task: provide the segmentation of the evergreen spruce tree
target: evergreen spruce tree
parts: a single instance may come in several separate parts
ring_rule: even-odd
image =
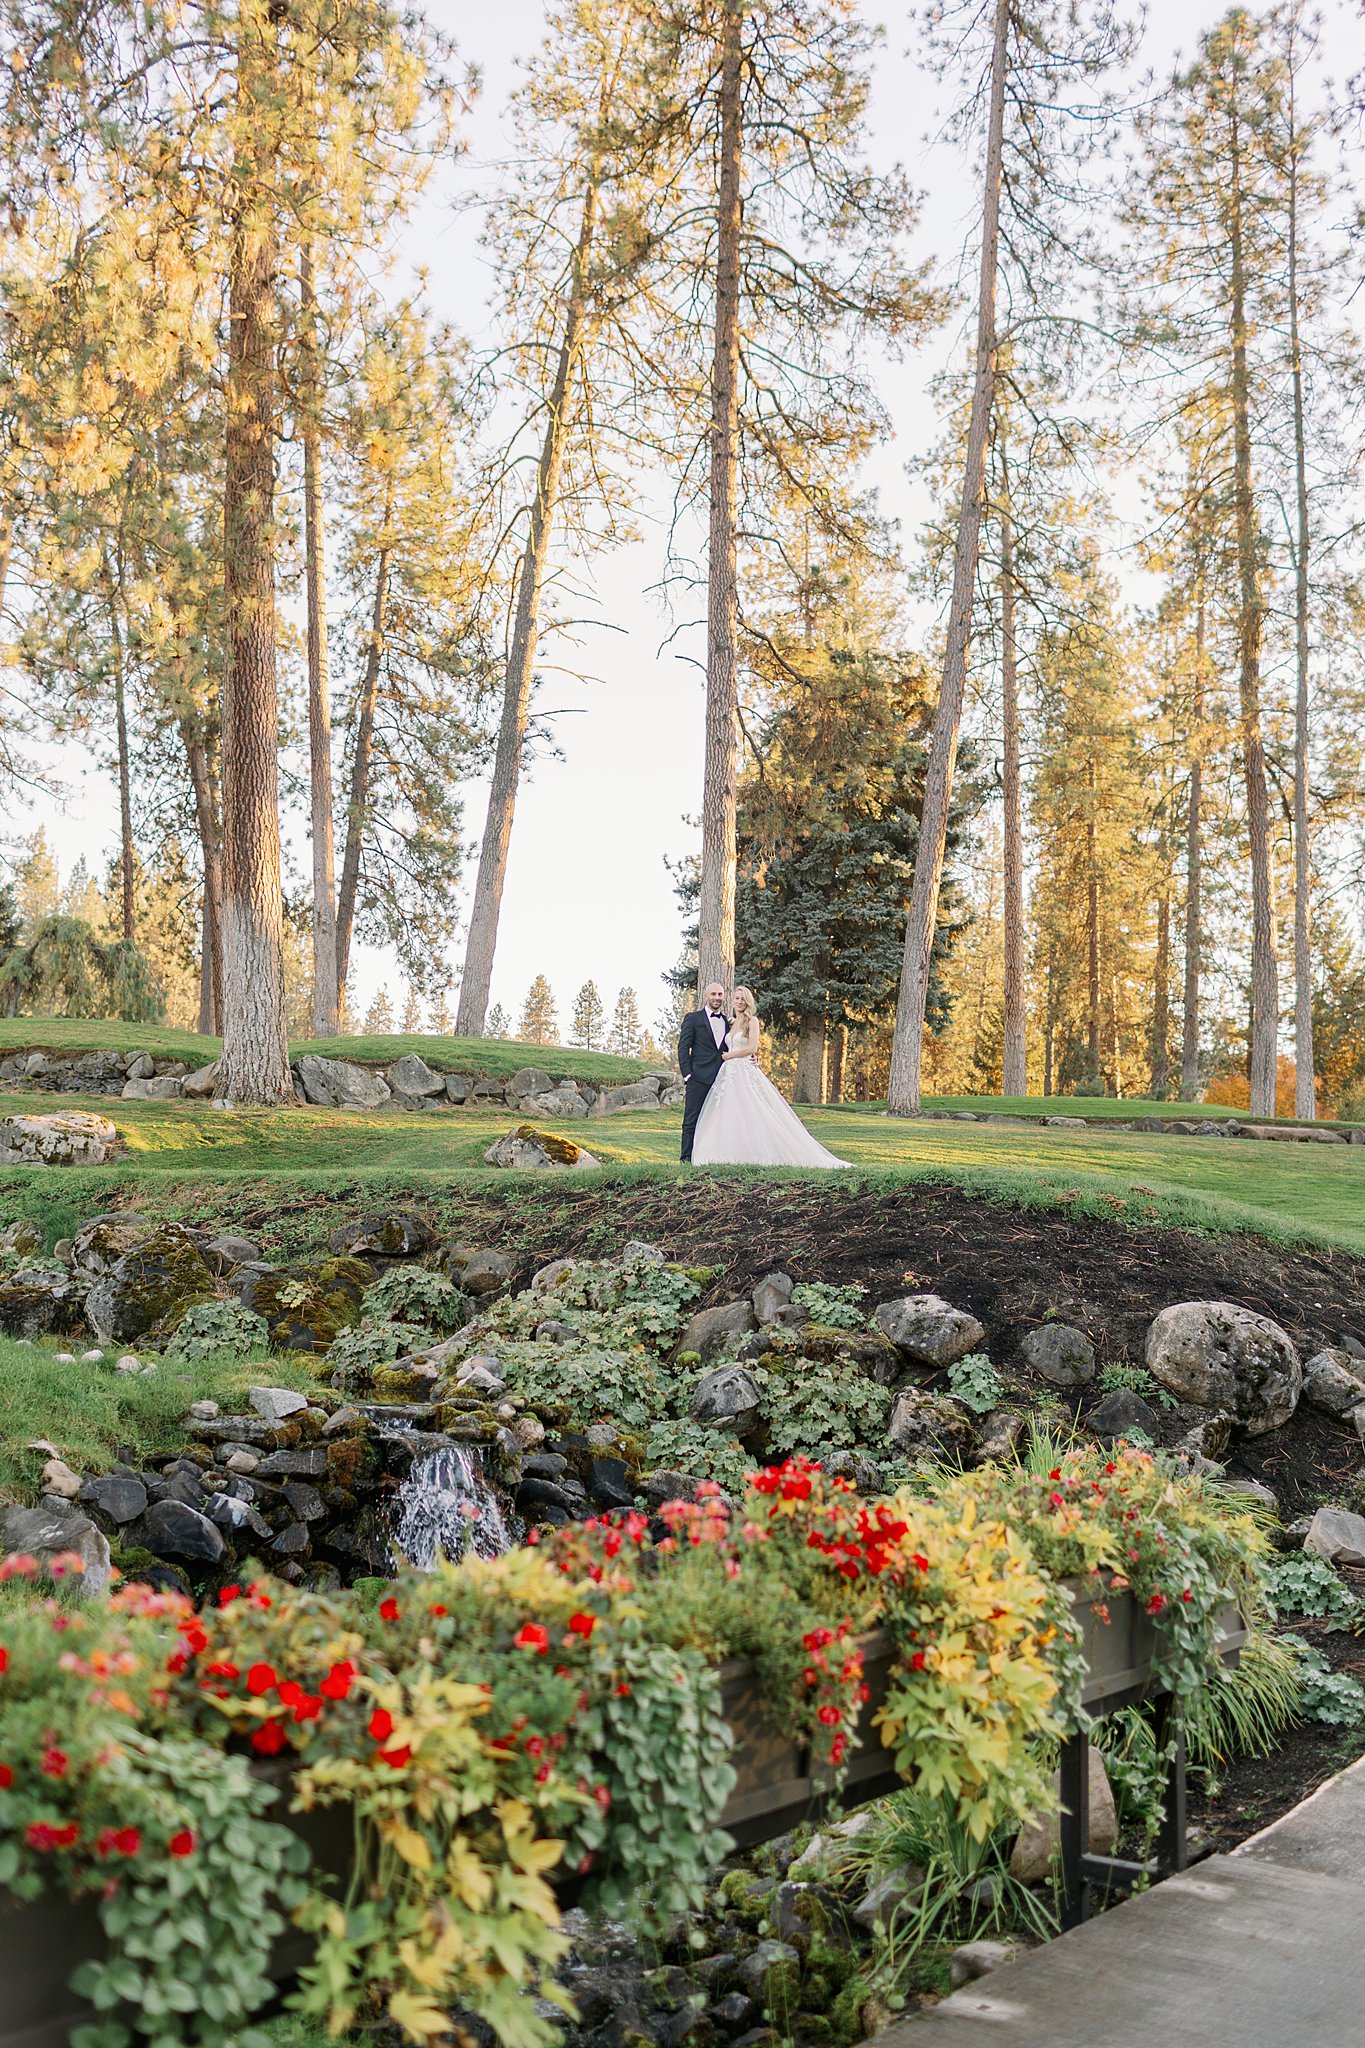
[[[549,1045],[558,1043],[558,1026],[555,1003],[549,983],[542,973],[535,977],[526,997],[517,1034],[518,1039],[532,1043]]]
[[[611,1051],[623,1057],[634,1057],[640,1052],[641,1030],[638,997],[634,988],[625,985],[618,993],[611,1024],[609,1042]]]

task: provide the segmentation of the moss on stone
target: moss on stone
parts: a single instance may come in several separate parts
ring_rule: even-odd
[[[367,1436],[356,1435],[335,1439],[327,1445],[327,1467],[329,1482],[354,1494],[367,1481],[372,1480],[378,1472],[379,1460],[375,1446]]]

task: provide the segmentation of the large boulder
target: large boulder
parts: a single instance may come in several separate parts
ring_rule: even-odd
[[[0,1120],[0,1165],[86,1165],[106,1162],[119,1144],[116,1126],[107,1118],[91,1112],[70,1111],[50,1114],[17,1115]]]
[[[171,1497],[151,1504],[140,1519],[128,1527],[127,1539],[160,1558],[208,1565],[217,1564],[225,1549],[224,1538],[217,1524],[196,1508]]]
[[[388,1100],[391,1094],[389,1084],[381,1074],[353,1063],[328,1059],[319,1055],[305,1054],[296,1063],[296,1072],[306,1100],[324,1106],[351,1108],[374,1108]]]
[[[210,1099],[215,1094],[220,1071],[220,1063],[212,1062],[193,1071],[184,1077],[180,1088],[184,1096],[191,1099]]]
[[[557,1085],[553,1077],[543,1070],[531,1067],[518,1070],[504,1086],[508,1099],[513,1100],[540,1096],[554,1091]]]
[[[425,1098],[444,1093],[446,1076],[433,1070],[417,1053],[409,1052],[401,1057],[388,1071],[388,1081],[392,1090],[410,1096]]]
[[[1365,1400],[1365,1378],[1360,1361],[1343,1348],[1327,1348],[1310,1358],[1304,1368],[1302,1397],[1312,1405],[1329,1414],[1343,1418]]]
[[[0,1280],[0,1330],[11,1336],[31,1338],[47,1334],[70,1335],[84,1329],[85,1288],[83,1282],[41,1269],[22,1269]]]
[[[699,1310],[687,1322],[679,1335],[675,1349],[676,1354],[697,1353],[704,1362],[709,1362],[719,1354],[733,1338],[751,1333],[757,1325],[752,1304],[748,1299]]]
[[[1053,1385],[1065,1389],[1087,1384],[1093,1379],[1096,1365],[1094,1347],[1083,1331],[1063,1323],[1045,1323],[1026,1333],[1019,1346],[1027,1364]]]
[[[689,1407],[690,1419],[701,1425],[713,1427],[728,1435],[744,1439],[756,1433],[761,1421],[761,1391],[753,1375],[741,1365],[720,1366],[703,1376],[694,1390]]]
[[[148,1217],[132,1211],[114,1211],[100,1214],[87,1220],[73,1235],[68,1261],[73,1274],[89,1282],[112,1269],[119,1259],[142,1242],[156,1227]]]
[[[107,1592],[112,1568],[108,1541],[91,1519],[72,1502],[51,1497],[37,1507],[11,1506],[0,1511],[0,1555],[31,1557],[42,1570],[49,1570],[56,1559],[73,1554],[81,1560],[83,1570],[73,1574],[70,1582],[85,1595],[94,1596]]]
[[[530,1124],[523,1124],[513,1132],[495,1141],[484,1152],[484,1161],[491,1167],[538,1171],[549,1170],[585,1170],[599,1167],[600,1161],[586,1149],[570,1139],[538,1129]]]
[[[177,1099],[183,1092],[183,1082],[180,1076],[164,1074],[143,1080],[129,1080],[125,1082],[121,1092],[123,1098],[149,1101]]]
[[[1269,1318],[1231,1303],[1217,1301],[1177,1303],[1160,1312],[1147,1331],[1145,1365],[1159,1384],[1182,1401],[1229,1414],[1248,1435],[1258,1435],[1283,1425],[1294,1414],[1304,1377],[1297,1350],[1286,1332]]]
[[[890,1444],[905,1457],[932,1459],[966,1455],[973,1445],[974,1427],[971,1414],[962,1403],[949,1396],[936,1396],[913,1388],[899,1395],[886,1430]]]
[[[985,1329],[970,1313],[957,1309],[938,1295],[928,1294],[903,1298],[879,1304],[873,1313],[878,1326],[903,1356],[916,1364],[943,1369],[975,1350],[985,1339]]]
[[[1324,1558],[1330,1563],[1355,1567],[1365,1566],[1365,1517],[1346,1511],[1323,1507],[1315,1512],[1304,1539],[1304,1549]]]
[[[104,1342],[125,1343],[162,1328],[168,1331],[179,1313],[192,1302],[208,1298],[212,1292],[211,1276],[192,1234],[177,1224],[165,1224],[151,1231],[94,1281],[86,1297],[86,1317],[97,1336]]]
[[[517,1103],[518,1112],[533,1118],[558,1118],[562,1119],[585,1118],[589,1113],[589,1107],[584,1098],[572,1084],[563,1083],[549,1092],[520,1099]]]
[[[354,1257],[374,1255],[392,1258],[415,1257],[429,1250],[434,1241],[432,1230],[421,1216],[411,1211],[381,1211],[368,1213],[351,1223],[342,1224],[330,1232],[328,1242],[333,1252]]]
[[[365,1290],[373,1282],[373,1271],[360,1259],[338,1256],[307,1265],[267,1270],[239,1268],[229,1283],[243,1304],[265,1320],[272,1346],[306,1352],[324,1352],[342,1330],[359,1319]]]

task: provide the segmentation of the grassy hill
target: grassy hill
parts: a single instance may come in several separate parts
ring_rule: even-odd
[[[99,1103],[115,1119],[127,1145],[127,1156],[103,1168],[0,1170],[0,1224],[28,1214],[54,1235],[66,1234],[80,1218],[115,1203],[142,1202],[159,1213],[184,1213],[230,1221],[251,1210],[267,1237],[285,1250],[316,1236],[318,1206],[414,1198],[439,1204],[442,1189],[485,1183],[516,1186],[516,1202],[531,1208],[546,1198],[543,1181],[493,1173],[482,1164],[484,1147],[511,1127],[511,1112],[466,1109],[407,1113],[297,1109],[224,1111],[203,1103]],[[1365,1250],[1365,1147],[1320,1147],[1091,1129],[896,1120],[862,1106],[808,1112],[805,1121],[834,1151],[887,1188],[907,1189],[922,1181],[949,1181],[1014,1204],[1070,1207],[1073,1213],[1210,1230],[1253,1230],[1267,1237]],[[679,1112],[642,1111],[555,1126],[585,1142],[610,1171],[649,1181],[676,1176]],[[0,1110],[51,1110],[54,1097],[13,1092],[0,1099]],[[742,1200],[743,1170],[732,1170]]]
[[[647,1069],[641,1061],[575,1048],[539,1046],[517,1041],[415,1034],[371,1037],[355,1036],[295,1041],[290,1048],[293,1058],[308,1053],[370,1065],[387,1065],[408,1052],[417,1052],[437,1070],[504,1077],[533,1064],[560,1076],[589,1081],[625,1083]],[[0,1018],[0,1056],[24,1049],[71,1053],[100,1050],[131,1052],[146,1050],[152,1057],[184,1061],[197,1067],[211,1063],[221,1052],[221,1039],[164,1027],[62,1017]]]

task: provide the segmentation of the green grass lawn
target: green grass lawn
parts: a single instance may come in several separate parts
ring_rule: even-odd
[[[575,1048],[536,1046],[526,1042],[416,1034],[375,1037],[356,1036],[295,1041],[290,1048],[293,1057],[308,1053],[374,1065],[385,1065],[414,1050],[439,1071],[508,1076],[526,1066],[537,1066],[555,1076],[602,1082],[629,1082],[646,1070],[642,1062]],[[13,1051],[38,1049],[71,1053],[105,1049],[123,1052],[144,1050],[156,1058],[182,1060],[199,1067],[214,1061],[221,1051],[221,1039],[163,1027],[131,1024],[116,1020],[90,1020],[62,1017],[0,1018],[0,1056]]]
[[[4,1430],[0,1434],[0,1498],[32,1497],[47,1451],[29,1449],[30,1442],[47,1438],[76,1470],[105,1468],[123,1445],[139,1454],[172,1448],[183,1435],[177,1424],[191,1401],[212,1397],[229,1413],[245,1407],[246,1389],[253,1384],[278,1384],[307,1390],[320,1384],[314,1361],[297,1356],[252,1363],[217,1361],[159,1364],[155,1373],[128,1375],[114,1371],[112,1359],[138,1346],[94,1347],[89,1339],[51,1340],[28,1344],[0,1337],[0,1383],[3,1387]],[[85,1362],[80,1353],[93,1347],[105,1350],[103,1362]],[[61,1352],[75,1353],[74,1362],[61,1362]]]
[[[1365,1148],[1280,1146],[1263,1142],[1084,1129],[894,1120],[865,1106],[806,1112],[805,1121],[839,1156],[895,1185],[928,1177],[944,1178],[1011,1202],[1065,1203],[1082,1211],[1190,1227],[1255,1230],[1271,1237],[1325,1242],[1365,1253]],[[244,1206],[260,1212],[310,1190],[349,1209],[475,1175],[506,1183],[483,1166],[483,1150],[514,1123],[509,1110],[337,1111],[320,1108],[227,1111],[192,1102],[95,1104],[115,1117],[128,1149],[119,1161],[94,1169],[10,1169],[0,1172],[0,1224],[29,1214],[55,1237],[111,1201],[143,1200],[165,1213]],[[676,1175],[679,1111],[641,1111],[553,1126],[585,1143],[609,1170]],[[16,1094],[6,1095],[0,1109],[39,1111],[82,1104],[84,1097]]]

